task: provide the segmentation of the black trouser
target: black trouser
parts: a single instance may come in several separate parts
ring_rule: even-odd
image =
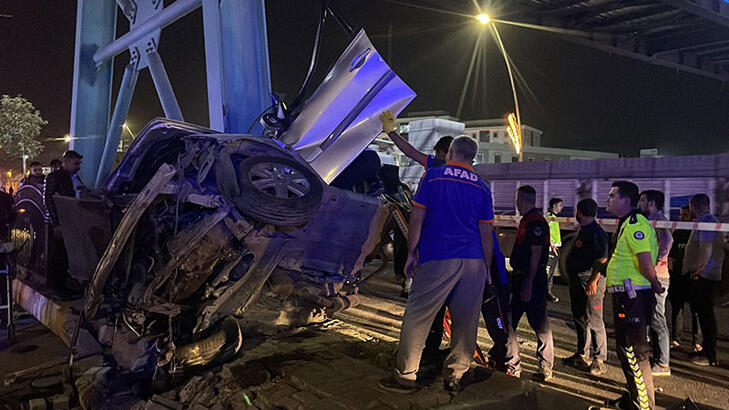
[[[690,303],[691,299],[690,293],[691,281],[687,275],[676,274],[672,274],[670,278],[670,283],[668,296],[671,306],[671,339],[677,341],[681,341],[684,325],[682,312],[685,312],[685,305],[689,302],[691,319],[692,339],[693,344],[698,344],[699,322],[698,316],[692,304]]]
[[[394,271],[395,279],[404,287],[406,276],[404,272],[404,268],[406,263],[408,251],[407,250],[407,239],[403,234],[399,227],[395,226],[394,230],[393,253],[394,253],[393,257]]]
[[[491,277],[494,283],[493,287],[485,287],[484,292],[484,301],[481,310],[487,331],[493,342],[493,346],[488,353],[489,359],[494,361],[497,369],[517,374],[521,371],[518,343],[514,329],[511,325],[510,314],[510,289],[508,282],[503,284],[496,269],[492,269]],[[434,320],[426,340],[423,355],[424,359],[433,361],[439,359],[439,348],[442,340],[445,309],[445,304],[438,312]]]
[[[503,283],[493,274],[495,286],[486,288],[484,295],[484,302],[481,309],[486,328],[493,342],[493,346],[488,353],[489,359],[495,363],[497,369],[506,372],[517,375],[521,372],[519,348],[515,330],[511,325],[510,310],[510,296],[511,290],[508,283]]]
[[[717,282],[701,278],[697,280],[691,280],[692,305],[694,310],[698,315],[699,320],[703,336],[702,345],[702,352],[710,361],[715,362],[717,359],[716,345],[717,333],[717,324],[714,309],[714,288],[719,284]]]
[[[531,299],[527,302],[522,302],[521,297],[521,290],[526,274],[522,272],[515,271],[513,276],[512,287],[513,292],[512,305],[512,325],[514,330],[518,329],[518,324],[522,316],[526,313],[529,324],[535,332],[537,337],[537,348],[536,355],[539,361],[540,365],[544,365],[549,368],[553,368],[554,358],[554,348],[551,327],[547,313],[547,276],[545,267],[543,266],[538,269],[532,284]]]
[[[549,255],[547,265],[548,278],[547,287],[547,293],[550,294],[552,293],[553,279],[557,267],[559,262],[559,258],[558,254],[554,252],[550,246],[549,251]]]
[[[647,340],[647,331],[652,318],[656,300],[652,289],[636,291],[637,297],[631,300],[625,292],[612,293],[614,308],[614,320],[617,354],[626,379],[627,386],[633,408],[640,409],[650,409],[654,408],[655,399],[650,360],[652,349]]]
[[[606,279],[602,275],[598,281],[596,295],[585,295],[585,288],[592,275],[592,270],[576,273],[569,273],[571,309],[575,324],[577,336],[577,353],[584,356],[589,356],[603,361],[607,360],[607,339],[603,316],[603,301],[606,289]]]
[[[49,253],[47,270],[48,274],[46,284],[53,289],[59,291],[65,290],[65,284],[68,273],[69,264],[63,236],[56,234],[52,231],[52,241]]]

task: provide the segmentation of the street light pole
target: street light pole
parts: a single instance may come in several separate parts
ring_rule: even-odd
[[[25,153],[24,144],[21,144],[22,156],[23,174],[24,177],[25,175],[27,170],[26,167],[26,163],[27,157]]]

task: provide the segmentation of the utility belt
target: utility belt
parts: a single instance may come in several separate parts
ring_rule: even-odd
[[[637,297],[636,291],[653,289],[651,285],[633,285],[630,278],[624,280],[623,285],[616,285],[607,287],[607,293],[620,293],[624,292],[627,293],[629,298],[633,299]]]

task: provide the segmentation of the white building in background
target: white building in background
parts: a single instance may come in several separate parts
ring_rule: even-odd
[[[515,151],[506,131],[507,127],[504,119],[485,119],[483,120],[474,120],[465,122],[464,134],[472,136],[479,142],[479,152],[476,163],[493,163],[518,162],[519,158]],[[522,158],[523,162],[542,161],[552,161],[582,159],[592,159],[615,158],[619,157],[618,153],[562,148],[544,147],[541,142],[543,131],[522,123],[522,134],[523,154]]]
[[[504,119],[489,119],[462,121],[443,111],[412,112],[406,117],[398,118],[398,132],[416,148],[428,154],[433,154],[433,147],[439,138],[448,135],[455,137],[462,134],[471,136],[479,142],[479,150],[475,163],[499,163],[518,162],[519,158],[507,134],[507,126]],[[522,124],[523,161],[554,161],[578,159],[590,159],[619,158],[618,153],[563,148],[543,147],[542,142],[543,131],[531,126]],[[401,168],[400,175],[402,181],[411,186],[416,186],[424,170],[419,164],[411,164],[408,158],[404,157],[388,138],[383,135],[377,139],[372,147],[379,152],[384,164],[385,155]]]

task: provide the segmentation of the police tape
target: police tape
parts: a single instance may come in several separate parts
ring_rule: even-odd
[[[712,231],[719,232],[729,232],[729,223],[686,222],[680,221],[648,221],[656,228],[675,230],[679,229],[688,230]],[[496,215],[494,221],[496,226],[511,226],[515,225],[520,221],[521,217],[512,215]],[[560,226],[564,229],[576,229],[578,222],[575,217],[559,217],[555,219],[560,223]],[[595,220],[601,225],[613,228],[618,225],[618,219],[613,219],[601,218]]]

